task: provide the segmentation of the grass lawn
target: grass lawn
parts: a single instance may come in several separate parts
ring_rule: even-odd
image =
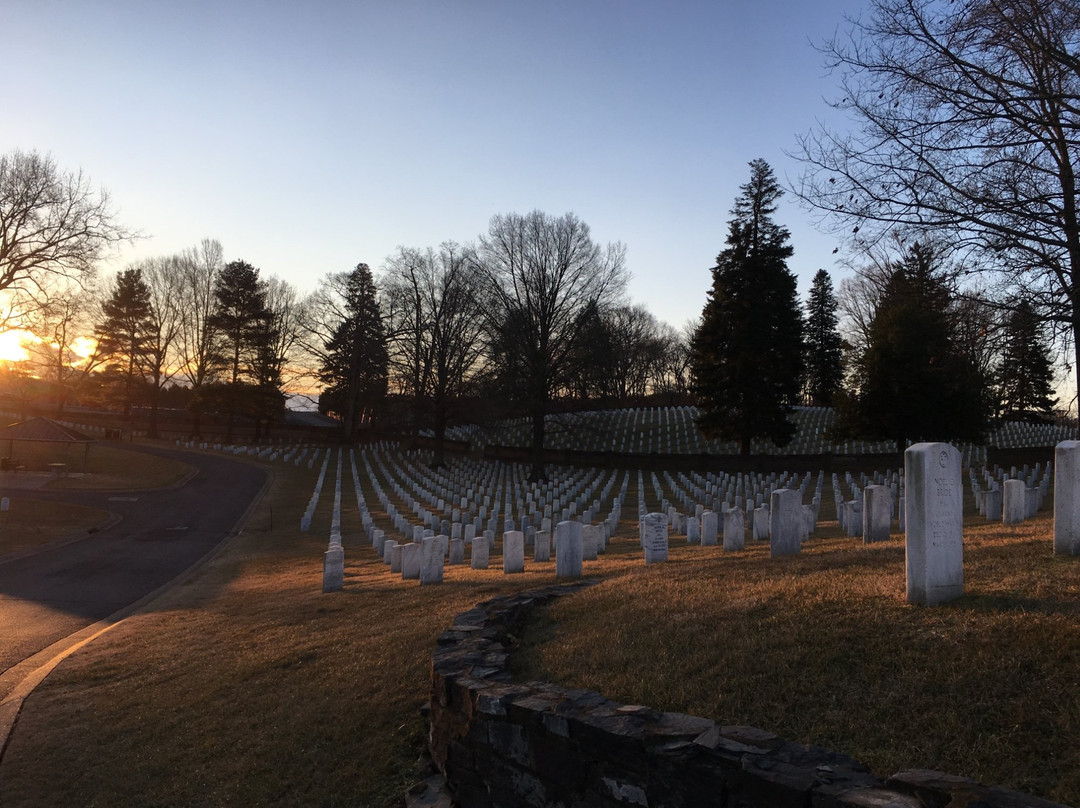
[[[11,497],[9,510],[0,514],[0,558],[7,554],[25,550],[60,539],[83,533],[101,526],[108,520],[109,516],[105,510],[45,501],[26,497]]]
[[[91,446],[84,463],[82,446],[67,450],[60,444],[16,442],[17,457],[27,468],[27,472],[0,472],[0,486],[9,479],[15,485],[9,489],[10,509],[0,513],[0,557],[98,528],[108,520],[109,514],[103,510],[35,499],[32,489],[19,488],[18,484],[24,481],[23,474],[44,473],[51,462],[67,462],[75,476],[51,478],[44,486],[48,489],[93,490],[150,489],[165,487],[182,479],[192,468],[188,464],[101,444]]]
[[[528,674],[601,690],[612,698],[754,725],[852,754],[885,776],[900,768],[933,767],[1063,801],[1080,804],[1080,583],[1075,560],[1052,557],[1047,517],[1012,530],[971,523],[966,532],[967,596],[957,604],[928,610],[905,605],[901,540],[868,547],[829,528],[799,556],[772,561],[763,545],[735,554],[673,542],[670,563],[644,567],[632,523],[625,522],[608,555],[585,569],[605,582],[561,601],[537,618],[515,663]],[[417,710],[426,701],[431,647],[454,614],[496,594],[551,583],[555,565],[527,562],[525,574],[504,577],[497,555],[489,572],[448,566],[444,585],[424,588],[396,579],[361,540],[350,480],[345,484],[346,592],[321,594],[321,555],[328,541],[332,480],[328,479],[311,534],[296,527],[318,471],[276,465],[274,487],[241,536],[183,586],[65,661],[30,697],[0,768],[0,806],[394,805],[410,782],[425,732]]]
[[[59,477],[48,484],[49,489],[101,490],[138,489],[156,489],[175,484],[193,469],[188,464],[106,444],[93,444],[84,459],[82,447],[73,447],[66,461],[64,448],[49,444],[23,444],[37,447],[32,451],[20,452],[20,459],[27,464],[28,471],[36,468],[47,469],[48,462],[67,462],[73,476]]]

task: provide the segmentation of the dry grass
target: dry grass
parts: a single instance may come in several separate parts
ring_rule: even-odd
[[[786,736],[850,752],[883,774],[918,765],[932,766],[1060,800],[1080,802],[1080,634],[1076,562],[1051,557],[1046,518],[1016,530],[970,526],[967,533],[968,596],[956,605],[923,610],[904,604],[903,553],[899,540],[873,548],[837,535],[814,539],[800,557],[772,560],[761,545],[733,555],[674,542],[670,563],[645,567],[629,523],[603,561],[585,567],[605,582],[560,602],[535,627],[518,662],[527,673],[600,690],[613,698],[769,728]],[[0,806],[394,805],[410,781],[425,731],[417,709],[426,701],[431,648],[454,614],[496,594],[553,582],[553,565],[528,565],[523,576],[448,567],[444,586],[422,588],[391,575],[358,540],[355,508],[344,513],[347,565],[346,592],[321,595],[321,554],[326,545],[331,495],[324,493],[313,534],[302,534],[293,526],[311,490],[316,471],[278,467],[274,489],[244,533],[188,583],[65,662],[30,699],[0,769]],[[269,504],[274,504],[275,530],[269,530]]]
[[[15,441],[11,456],[25,467],[27,473],[49,473],[49,463],[65,463],[71,476],[59,477],[47,483],[49,489],[95,490],[150,489],[165,487],[175,483],[191,471],[191,466],[181,462],[100,443],[84,446],[39,442]],[[20,472],[0,472],[0,481],[9,475],[17,483]],[[3,441],[3,455],[9,456],[7,442]]]
[[[848,538],[814,539],[799,557],[771,560],[764,546],[736,555],[682,549],[670,564],[636,568],[556,604],[530,634],[527,653],[518,657],[522,674],[602,691],[611,698],[709,717],[727,724],[754,724],[791,739],[848,752],[883,776],[905,768],[934,768],[1068,803],[1080,803],[1080,589],[1076,560],[1052,557],[1048,516],[1013,530],[973,523],[965,528],[966,597],[952,604],[932,609],[906,605],[902,541],[869,547]]]
[[[95,444],[90,448],[85,460],[82,456],[83,450],[79,448],[71,449],[71,458],[67,461],[71,470],[85,475],[62,477],[50,482],[49,489],[107,490],[163,488],[176,483],[193,469],[190,465],[166,458],[154,456],[136,451],[131,451],[104,444]],[[38,444],[42,448],[29,468],[38,467],[47,468],[47,462],[63,462],[63,448],[56,448],[50,453],[47,448],[50,444]],[[55,456],[58,460],[47,460],[49,456]]]
[[[321,554],[327,544],[330,496],[324,495],[313,534],[282,526],[282,514],[299,515],[317,471],[279,469],[274,488],[244,534],[193,579],[158,602],[154,611],[131,619],[63,663],[30,698],[0,769],[0,805],[160,806],[275,805],[396,805],[412,779],[425,732],[418,710],[426,702],[431,648],[454,615],[495,594],[550,583],[554,566],[516,576],[448,567],[445,585],[421,588],[388,573],[369,547],[349,546],[345,593],[321,594]],[[354,506],[344,514],[346,536],[359,530]],[[270,503],[275,511],[275,531],[268,530]]]
[[[0,556],[30,549],[60,539],[83,533],[100,526],[108,520],[109,514],[103,510],[21,497],[15,497],[10,499],[10,508],[7,512],[0,511]]]

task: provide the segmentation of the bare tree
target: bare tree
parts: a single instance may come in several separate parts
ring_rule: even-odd
[[[425,281],[425,254],[422,249],[401,247],[384,262],[384,272],[382,280],[383,308],[386,314],[386,336],[389,349],[390,371],[399,393],[412,398],[412,428],[417,437],[421,428],[421,402],[427,383],[426,373],[430,365],[430,352],[425,342],[425,335],[429,328],[424,289]]]
[[[61,279],[61,282],[48,282],[49,287],[42,299],[42,304],[23,314],[20,324],[36,338],[25,343],[30,363],[37,368],[38,375],[49,382],[54,388],[56,416],[61,416],[72,392],[105,359],[96,341],[87,339],[100,315],[100,301],[94,284],[90,282],[79,285]]]
[[[946,4],[929,0],[873,0],[872,13],[851,21],[847,31],[821,48],[841,80],[841,99],[832,106],[852,117],[856,128],[847,134],[821,127],[800,139],[799,156],[808,167],[795,193],[822,214],[822,223],[858,246],[875,243],[896,227],[935,231],[940,241],[968,254],[970,267],[1002,271],[1014,285],[1013,299],[1033,300],[1043,315],[1063,325],[1080,352],[1080,227],[1077,175],[1080,152],[1080,6],[1073,0],[963,0]]]
[[[266,346],[267,354],[273,365],[277,381],[283,391],[304,383],[308,376],[301,356],[301,341],[309,318],[307,314],[308,298],[302,298],[292,285],[272,275],[266,279],[266,304],[270,313],[269,336]]]
[[[696,327],[696,322],[691,320],[679,330],[664,321],[659,323],[659,337],[662,347],[662,359],[655,369],[650,384],[653,392],[683,395],[689,393],[691,357],[690,342],[693,331]]]
[[[97,264],[111,247],[133,236],[117,223],[107,192],[93,188],[84,174],[60,171],[52,157],[16,150],[0,155],[0,290],[9,293],[8,309],[0,318],[0,328],[19,326],[18,318],[47,301],[49,292],[60,287],[51,281],[59,278],[81,283],[92,278]]]
[[[146,377],[150,385],[150,411],[148,429],[148,437],[158,438],[159,407],[160,392],[180,372],[182,364],[181,354],[177,349],[186,314],[181,307],[185,265],[184,255],[148,259],[142,265],[142,276],[150,292],[151,313],[149,334],[145,348]]]
[[[222,361],[216,349],[217,337],[213,322],[217,278],[224,263],[222,246],[217,240],[204,239],[199,245],[185,252],[180,258],[178,269],[181,281],[178,295],[183,315],[178,341],[181,364],[180,375],[193,391],[192,411],[193,433],[198,436],[201,430],[202,400],[200,395],[204,388],[216,378],[222,367]]]
[[[396,364],[408,379],[417,399],[429,402],[434,440],[434,465],[443,464],[445,433],[454,404],[468,388],[481,363],[485,347],[481,300],[484,284],[472,249],[447,241],[439,249],[413,250],[402,249],[388,261],[382,285],[391,313],[390,322],[395,334]]]
[[[487,282],[489,300],[487,316],[496,361],[504,381],[524,398],[532,422],[531,453],[532,461],[531,478],[537,480],[544,479],[545,420],[553,392],[557,389],[579,339],[579,326],[584,315],[593,307],[603,310],[616,301],[626,284],[625,249],[621,242],[602,247],[593,242],[587,225],[570,212],[557,218],[536,210],[528,214],[510,214],[493,216],[487,234],[481,237],[479,260]]]

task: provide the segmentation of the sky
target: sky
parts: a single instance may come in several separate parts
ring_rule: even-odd
[[[306,292],[326,273],[348,271],[361,261],[377,269],[398,248],[475,241],[494,215],[539,209],[555,216],[571,211],[589,225],[597,243],[622,241],[628,249],[629,297],[676,327],[701,313],[715,258],[723,247],[733,202],[754,158],[768,160],[781,182],[797,182],[796,137],[827,116],[836,85],[813,46],[843,27],[845,13],[857,15],[867,0],[734,0],[654,2],[631,0],[419,0],[278,2],[246,0],[3,0],[4,60],[12,67],[0,115],[0,152],[21,149],[49,153],[63,169],[83,171],[111,194],[121,221],[145,236],[113,257],[104,269],[117,270],[143,257],[174,254],[211,237],[223,243],[226,260],[242,259]],[[787,194],[774,218],[791,230],[794,255],[789,262],[804,295],[817,268],[842,278],[833,239],[816,232],[811,217]]]

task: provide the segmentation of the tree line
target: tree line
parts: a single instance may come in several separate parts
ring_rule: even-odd
[[[0,156],[0,291],[7,291],[4,324],[31,324],[42,336],[61,407],[73,377],[110,382],[111,394],[130,410],[138,393],[151,401],[179,388],[188,396],[195,433],[206,411],[263,423],[282,407],[282,389],[322,386],[320,408],[341,417],[347,437],[379,421],[414,431],[430,427],[440,447],[449,422],[490,412],[525,415],[532,423],[533,476],[542,476],[546,415],[558,406],[622,402],[656,391],[693,395],[706,434],[739,441],[745,452],[757,437],[783,444],[791,437],[790,407],[799,402],[837,405],[847,434],[907,440],[976,438],[994,417],[1050,418],[1055,407],[1050,342],[1068,347],[1080,375],[1080,225],[1076,169],[1080,156],[1080,7],[1068,0],[878,0],[820,49],[841,80],[835,109],[852,123],[846,131],[820,126],[800,138],[795,155],[807,169],[791,191],[842,244],[854,273],[835,292],[827,272],[818,272],[805,306],[798,300],[788,231],[772,219],[782,191],[767,163],[756,159],[735,203],[701,318],[677,331],[626,299],[625,249],[620,243],[598,245],[581,219],[537,212],[497,215],[474,243],[398,249],[376,275],[367,264],[324,276],[308,297],[240,260],[224,263],[218,242],[128,268],[102,295],[95,314],[88,307],[92,268],[111,247],[133,236],[116,223],[107,196],[34,152]],[[98,335],[93,355],[73,361],[87,326]]]
[[[39,340],[29,345],[37,375],[49,385],[58,414],[73,401],[104,403],[128,415],[146,407],[151,435],[158,433],[160,407],[180,403],[190,413],[192,434],[199,436],[206,415],[226,418],[228,440],[238,423],[253,424],[257,435],[281,416],[286,391],[315,390],[320,411],[340,417],[346,440],[371,427],[434,433],[438,463],[448,424],[465,417],[525,415],[532,421],[534,474],[542,475],[546,416],[554,406],[611,405],[658,392],[686,395],[689,376],[686,332],[678,332],[626,298],[625,246],[595,242],[588,226],[571,212],[558,217],[540,211],[496,216],[473,244],[444,243],[437,248],[399,248],[375,274],[367,264],[321,277],[314,292],[306,295],[241,259],[226,261],[223,246],[211,238],[179,254],[142,259],[99,285],[93,267],[111,247],[133,237],[116,222],[105,194],[35,153],[14,152],[0,158],[0,287],[11,306],[3,326],[29,329]],[[72,238],[83,261],[66,260],[58,252],[35,263],[27,257],[45,245]],[[82,200],[64,212],[67,199]]]
[[[787,409],[803,394],[816,403],[837,403],[845,433],[904,441],[978,439],[995,416],[1043,421],[1054,416],[1052,342],[1066,350],[1065,369],[1080,378],[1080,234],[1077,171],[1080,161],[1080,6],[1069,0],[876,0],[819,48],[839,81],[839,96],[830,104],[846,126],[819,125],[799,138],[793,154],[806,168],[792,189],[823,230],[836,235],[854,272],[835,297],[824,274],[816,278],[806,319],[793,303],[785,230],[770,222],[780,190],[766,163],[752,163],[751,178],[736,202],[728,240],[713,269],[713,284],[694,343],[693,386],[704,411],[700,423],[709,433],[741,441],[745,452],[751,438],[788,439]],[[839,330],[828,311],[843,314]]]

